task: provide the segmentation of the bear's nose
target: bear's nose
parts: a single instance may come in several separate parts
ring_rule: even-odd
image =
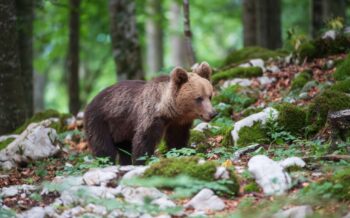
[[[210,119],[212,119],[216,116],[218,115],[217,111],[214,111],[210,113]]]

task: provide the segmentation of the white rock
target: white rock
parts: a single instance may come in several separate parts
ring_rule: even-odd
[[[276,109],[269,107],[267,108],[266,108],[262,111],[258,113],[254,114],[251,115],[239,121],[234,124],[234,128],[231,132],[231,135],[236,146],[239,139],[239,134],[238,134],[242,127],[249,127],[253,126],[255,122],[259,122],[259,121],[264,125],[269,118],[273,119],[274,120],[278,118],[278,112]]]
[[[96,214],[103,216],[107,215],[107,209],[104,207],[100,205],[91,204],[91,203],[89,204],[85,207],[86,211]]]
[[[333,40],[336,38],[336,34],[337,35],[335,30],[328,30],[330,31],[325,32],[322,37],[322,39],[325,39],[329,38]]]
[[[281,71],[276,65],[274,65],[266,67],[266,69],[268,72],[277,73]]]
[[[146,197],[147,198],[153,200],[161,198],[165,198],[168,197],[157,189],[152,187],[151,188],[145,187],[137,187],[121,186],[121,185],[117,187],[117,191],[121,193],[123,196],[125,201],[126,201],[130,203],[143,204]]]
[[[83,120],[84,116],[84,112],[79,112],[77,115],[77,119],[79,119]]]
[[[304,206],[299,206],[293,207],[284,211],[280,212],[277,213],[272,216],[275,218],[305,218],[310,216],[313,214],[313,210],[311,206],[307,205],[302,205]]]
[[[251,67],[251,64],[249,63],[243,63],[245,64],[240,64],[239,67]]]
[[[263,190],[266,195],[280,195],[284,193],[291,188],[291,180],[290,176],[286,173],[281,165],[267,157],[263,155],[258,155],[251,158],[248,163],[248,169],[255,179],[257,183],[261,186]]]
[[[260,67],[263,71],[264,72],[266,71],[265,66],[264,60],[260,59],[253,59],[248,62],[252,65],[250,66],[256,67]]]
[[[198,131],[203,132],[203,131],[211,128],[211,125],[210,124],[206,122],[201,122],[203,123],[199,123],[195,128],[192,129]]]
[[[216,196],[212,190],[206,188],[204,189],[203,189],[187,203],[184,206],[187,208],[193,208],[197,211],[203,211],[208,210],[219,211],[224,209],[225,208],[225,204],[223,200],[222,200],[217,196]]]
[[[215,171],[214,177],[216,180],[221,179],[229,179],[229,174],[228,170],[224,167],[220,166],[216,168],[216,173]]]
[[[120,166],[119,170],[123,173],[136,169],[138,166],[132,165],[123,165],[125,166]]]
[[[138,166],[138,167],[126,173],[123,177],[123,179],[130,179],[136,177],[142,176],[144,173],[149,167],[150,166]]]
[[[19,218],[45,218],[46,216],[46,212],[44,208],[42,207],[34,207],[22,213],[17,216]]]
[[[259,77],[257,78],[260,84],[263,86],[270,84],[276,81],[276,80],[273,76],[272,78],[265,76],[261,76],[263,77]]]
[[[32,185],[28,185],[24,184],[25,185],[15,185],[7,187],[2,188],[0,192],[1,193],[0,195],[4,197],[11,197],[16,195],[20,193],[24,193],[28,194],[32,192],[33,191],[37,190],[37,187]]]
[[[172,207],[174,207],[177,205],[172,201],[170,200],[166,197],[163,197],[156,199],[151,202],[153,204],[154,204],[158,205],[160,209],[164,209]]]
[[[227,88],[234,85],[238,85],[243,87],[247,87],[251,86],[252,82],[250,79],[242,78],[234,78],[236,79],[227,80],[223,83],[222,88]]]
[[[19,136],[18,135],[12,134],[13,135],[8,135],[0,136],[0,142],[2,142],[6,140],[12,138],[10,139],[15,139]]]
[[[40,159],[52,156],[58,153],[60,150],[59,146],[54,144],[54,143],[58,138],[56,131],[53,129],[47,127],[54,121],[50,119],[38,123],[34,123],[29,125],[26,130],[22,133],[11,143],[4,149],[0,151],[0,167],[6,169],[10,169],[14,167],[19,163],[28,163],[31,161]]]
[[[350,218],[350,211],[349,213],[342,217],[343,218]]]
[[[91,169],[83,175],[83,179],[86,184],[90,186],[97,185],[105,185],[109,182],[115,179],[117,179],[119,170],[117,166],[108,166],[110,167],[103,168],[99,168]]]
[[[62,218],[69,218],[76,217],[81,214],[85,212],[85,209],[84,208],[80,206],[75,206],[77,207],[74,207],[64,211],[59,217]]]
[[[282,160],[278,162],[284,169],[294,166],[300,167],[303,168],[306,164],[301,158],[297,157],[289,157],[289,158]]]

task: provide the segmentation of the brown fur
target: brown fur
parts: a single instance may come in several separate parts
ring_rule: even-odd
[[[156,146],[163,136],[169,148],[180,148],[187,145],[189,137],[189,133],[193,120],[200,117],[206,121],[216,114],[210,103],[210,99],[213,89],[209,81],[211,71],[209,65],[202,63],[195,73],[188,73],[180,68],[176,68],[172,71],[171,76],[164,76],[158,77],[149,82],[139,81],[123,81],[104,90],[96,96],[86,109],[84,122],[87,140],[94,154],[101,157],[109,157],[113,162],[118,155],[119,163],[123,165],[132,164],[144,164],[138,158],[145,155],[152,155]],[[206,70],[205,78],[199,76],[202,70]],[[202,97],[203,101],[196,100],[198,97]],[[132,158],[128,153],[132,153]]]

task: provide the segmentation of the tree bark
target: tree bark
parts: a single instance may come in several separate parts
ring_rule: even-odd
[[[69,75],[68,80],[69,86],[69,110],[71,114],[75,115],[79,112],[80,108],[79,87],[79,52],[80,16],[80,0],[70,0],[69,3],[70,3],[69,30],[69,42],[68,65],[68,69]]]
[[[45,109],[44,102],[44,96],[47,80],[47,72],[43,73],[45,74],[34,73],[34,113],[36,113],[44,110]]]
[[[18,33],[16,23],[16,15],[15,0],[0,1],[0,27],[1,31],[0,38],[0,135],[8,133],[15,129],[25,121],[26,111],[25,107],[26,103],[24,95],[24,90],[22,85],[20,61],[18,44]]]
[[[178,66],[186,68],[190,67],[189,66],[186,56],[187,56],[186,48],[185,43],[185,38],[183,33],[181,30],[182,22],[181,9],[179,4],[177,1],[173,1],[171,5],[170,12],[170,30],[171,34],[170,38],[171,44],[171,64],[174,66]]]
[[[17,21],[18,37],[20,64],[21,63],[22,82],[25,92],[24,92],[26,103],[26,118],[32,117],[34,108],[33,101],[34,90],[33,89],[33,30],[34,8],[34,4],[33,0],[16,0],[16,7],[18,19]]]
[[[191,66],[195,64],[196,60],[195,54],[192,42],[192,35],[190,23],[190,11],[189,0],[183,0],[184,18],[184,32],[186,39],[186,47],[188,55],[187,54],[189,65]]]
[[[117,77],[119,81],[127,79],[143,79],[144,75],[142,65],[141,50],[136,26],[135,11],[135,0],[109,0],[109,8],[111,31],[111,35],[113,54],[117,70]]]
[[[281,48],[282,44],[281,25],[281,0],[260,0],[256,2],[257,16],[257,41],[259,46],[271,49],[276,49]]]
[[[244,43],[244,47],[256,45],[257,43],[257,38],[256,19],[256,5],[255,0],[243,0],[243,27]]]
[[[323,16],[326,21],[332,19],[332,18],[341,17],[345,20],[346,16],[346,0],[323,0]]]
[[[162,69],[163,65],[163,36],[162,19],[163,15],[162,4],[163,0],[147,0],[147,12],[148,18],[146,24],[147,56],[147,60],[148,72],[151,74],[158,72]]]
[[[317,37],[319,32],[323,26],[324,24],[323,9],[324,11],[323,4],[323,0],[311,0],[311,18],[312,16],[311,23],[311,29],[310,27],[312,37]]]

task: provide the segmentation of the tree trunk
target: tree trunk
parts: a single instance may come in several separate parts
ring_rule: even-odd
[[[333,18],[340,17],[344,18],[345,21],[346,17],[346,0],[323,0],[323,17],[325,21],[329,20]]]
[[[8,133],[15,129],[25,121],[26,111],[25,106],[26,102],[24,96],[24,90],[22,85],[20,61],[18,44],[18,33],[16,25],[16,16],[15,1],[8,0],[8,1],[0,1],[0,28],[1,32],[0,37],[0,89],[0,135]]]
[[[147,65],[149,74],[153,74],[160,71],[163,66],[163,39],[162,16],[163,13],[162,8],[162,0],[147,0],[147,12],[148,18],[146,24],[146,31],[147,37],[146,35],[147,45]]]
[[[178,66],[186,68],[190,67],[188,66],[186,55],[187,57],[185,42],[185,38],[183,32],[181,31],[182,21],[181,10],[180,6],[177,1],[173,1],[171,5],[170,12],[170,30],[171,34],[170,38],[171,44],[171,64],[174,66]]]
[[[32,117],[34,108],[33,101],[34,90],[33,89],[33,27],[34,9],[34,5],[33,0],[16,0],[16,6],[18,19],[17,22],[18,35],[19,53],[20,61],[21,65],[22,81],[23,87],[25,91],[24,93],[26,102],[26,118]]]
[[[257,43],[257,38],[256,19],[256,5],[255,0],[243,0],[243,27],[244,43],[244,47],[256,45]]]
[[[190,11],[189,0],[183,0],[184,18],[184,32],[186,40],[186,45],[188,61],[190,66],[194,65],[196,61],[195,53],[194,50],[192,42],[192,35],[190,23]]]
[[[44,100],[44,96],[47,80],[47,72],[44,74],[34,73],[34,112],[36,113],[44,110],[45,109]]]
[[[259,46],[271,49],[276,49],[281,48],[282,44],[281,25],[281,0],[260,0],[256,2],[257,18],[257,41]]]
[[[310,27],[312,37],[316,38],[323,25],[324,25],[323,8],[323,0],[311,0],[311,18],[312,16],[311,23],[311,29]]]
[[[69,42],[68,65],[68,69],[69,75],[68,79],[69,87],[69,110],[74,116],[78,113],[80,109],[79,86],[79,50],[80,16],[80,0],[70,0],[70,6],[69,29]]]
[[[135,11],[135,0],[109,0],[109,8],[111,31],[111,35],[113,54],[114,59],[116,64],[118,81],[129,79],[143,79],[144,75],[142,67],[141,50],[136,26]]]

